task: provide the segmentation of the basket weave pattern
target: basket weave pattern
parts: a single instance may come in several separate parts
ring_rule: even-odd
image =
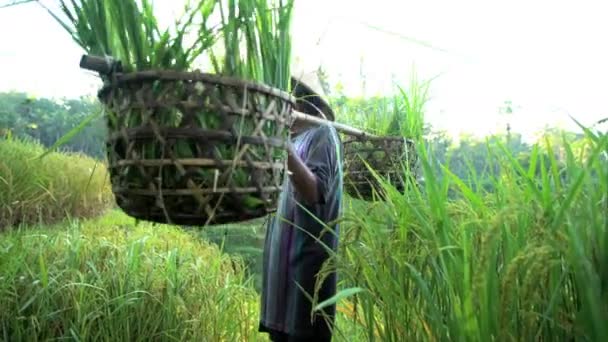
[[[371,200],[374,196],[374,192],[381,193],[381,188],[373,173],[368,169],[371,168],[381,177],[387,180],[399,191],[403,191],[405,187],[405,172],[413,168],[417,158],[413,142],[400,137],[391,137],[375,138],[357,137],[344,142],[345,170],[344,188],[349,195],[364,200]]]
[[[295,100],[289,94],[270,87],[241,80],[199,73],[145,72],[117,75],[100,91],[99,96],[106,108],[108,129],[107,154],[112,185],[118,206],[132,217],[155,222],[198,226],[242,221],[263,216],[275,210],[286,162],[284,155],[288,134],[287,123]]]

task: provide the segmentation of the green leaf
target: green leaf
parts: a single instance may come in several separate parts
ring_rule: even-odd
[[[339,291],[337,294],[315,306],[314,311],[319,311],[328,306],[335,304],[339,301],[343,299],[364,291],[364,288],[355,287],[354,288],[350,288]]]
[[[246,196],[244,199],[244,203],[247,208],[254,208],[260,205],[264,204],[264,201],[252,196]]]
[[[41,159],[50,153],[54,151],[59,147],[65,144],[71,140],[75,136],[79,133],[92,121],[100,116],[104,111],[102,110],[90,115],[86,118],[77,126],[71,130],[59,139],[39,157]]]
[[[44,260],[44,256],[41,254],[39,254],[39,264],[41,275],[41,281],[43,286],[46,287],[48,286],[48,272],[45,261]]]

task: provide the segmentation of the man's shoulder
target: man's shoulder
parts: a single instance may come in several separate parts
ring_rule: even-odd
[[[337,131],[336,128],[332,125],[328,123],[323,123],[318,125],[317,129],[324,132],[329,133],[336,133],[337,135]]]
[[[338,133],[336,129],[333,125],[327,124],[319,124],[319,125],[313,128],[313,134],[312,134],[314,138],[320,139],[328,141],[334,141],[334,139],[336,143],[340,142]]]

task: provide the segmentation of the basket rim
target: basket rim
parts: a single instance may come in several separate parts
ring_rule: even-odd
[[[102,97],[112,88],[119,87],[124,84],[137,82],[161,80],[166,81],[198,81],[234,87],[242,87],[269,95],[274,96],[291,103],[292,105],[296,105],[296,98],[290,93],[275,87],[270,86],[261,82],[249,80],[243,78],[199,71],[151,70],[138,71],[125,73],[114,73],[110,78],[109,82],[105,82],[99,91],[98,96]]]

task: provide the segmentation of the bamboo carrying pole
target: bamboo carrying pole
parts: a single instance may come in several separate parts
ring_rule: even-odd
[[[294,110],[292,110],[292,115],[295,119],[304,121],[310,123],[323,124],[327,124],[333,126],[336,130],[349,135],[354,136],[358,138],[364,138],[372,140],[388,140],[393,141],[397,140],[401,141],[404,140],[408,143],[413,143],[412,139],[408,139],[401,136],[377,136],[356,128],[347,125],[310,115]]]
[[[379,138],[379,137],[353,127],[347,125],[310,115],[294,110],[293,109],[292,114],[295,120],[299,120],[310,123],[323,124],[327,124],[333,126],[337,130],[347,134],[363,138]]]

